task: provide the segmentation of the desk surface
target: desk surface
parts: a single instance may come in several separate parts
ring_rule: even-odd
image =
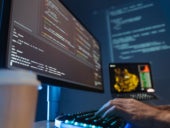
[[[34,124],[34,128],[54,128],[54,122],[44,121],[38,121],[40,122],[35,122]]]

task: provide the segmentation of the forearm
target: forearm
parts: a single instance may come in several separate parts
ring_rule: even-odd
[[[161,112],[159,113],[153,118],[153,122],[154,128],[170,128],[170,111],[164,110],[163,111],[159,111]]]
[[[170,105],[160,105],[156,107],[160,109],[162,110],[166,110],[170,111]]]

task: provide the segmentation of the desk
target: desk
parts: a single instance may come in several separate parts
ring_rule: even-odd
[[[40,122],[36,122],[35,121],[34,126],[33,128],[54,128],[54,122],[44,121],[38,121]]]

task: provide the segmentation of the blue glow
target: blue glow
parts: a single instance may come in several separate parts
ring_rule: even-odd
[[[83,124],[84,127],[87,127],[87,124]]]
[[[65,123],[69,123],[69,121],[67,120],[65,120]]]
[[[110,124],[113,125],[118,121],[115,121]]]
[[[78,125],[79,123],[78,122],[74,122],[74,125]]]
[[[96,126],[91,124],[81,123],[82,122],[78,123],[80,122],[76,122],[73,120],[65,120],[64,122],[65,124],[72,125],[74,128],[74,126],[76,127],[80,127],[84,128],[82,127],[87,128],[104,128],[100,126]]]
[[[127,123],[124,128],[132,128],[132,125],[129,123]]]

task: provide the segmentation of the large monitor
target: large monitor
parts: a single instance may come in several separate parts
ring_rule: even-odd
[[[23,69],[30,70],[37,73],[40,80],[45,84],[61,86],[80,89],[92,91],[103,92],[102,75],[101,56],[100,47],[98,42],[95,38],[70,11],[66,8],[57,0],[1,0],[1,11],[0,15],[1,19],[1,25],[0,29],[1,33],[0,38],[1,63],[1,67],[4,67],[12,69]]]

